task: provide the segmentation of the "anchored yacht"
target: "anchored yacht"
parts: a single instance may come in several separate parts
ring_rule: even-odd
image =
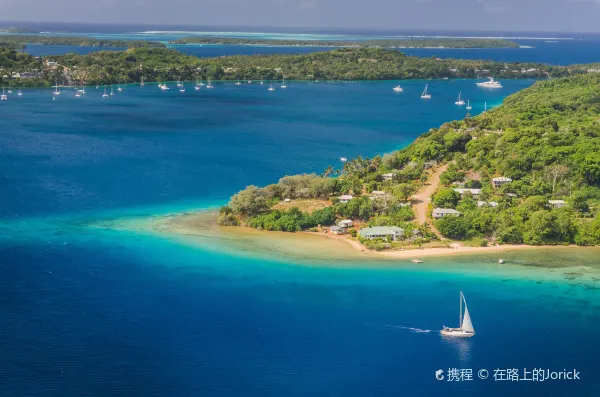
[[[493,77],[490,77],[488,81],[475,83],[477,86],[485,88],[503,88],[499,81],[495,81]]]

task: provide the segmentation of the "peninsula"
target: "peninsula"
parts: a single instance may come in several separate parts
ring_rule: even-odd
[[[272,46],[297,46],[320,47],[341,47],[364,48],[479,48],[520,48],[519,44],[505,39],[483,38],[430,38],[380,39],[358,40],[297,40],[240,38],[226,37],[188,37],[170,41],[169,44],[196,44],[219,45],[249,45]]]
[[[330,167],[321,174],[285,176],[276,183],[262,188],[251,186],[233,196],[228,205],[220,208],[218,224],[232,227],[241,226],[262,230],[295,232],[306,231],[344,240],[354,246],[369,251],[397,251],[429,247],[437,253],[465,251],[466,247],[507,246],[511,248],[548,245],[600,246],[600,73],[580,75],[538,82],[531,87],[508,97],[501,106],[477,116],[447,123],[424,134],[405,149],[372,158],[359,157],[345,162],[341,170]]]
[[[159,82],[179,80],[186,81],[203,79],[220,80],[276,80],[284,77],[290,80],[387,80],[451,78],[483,78],[492,76],[499,78],[536,78],[559,77],[584,73],[599,66],[587,65],[556,66],[534,63],[511,63],[477,60],[444,59],[409,56],[397,50],[368,48],[346,48],[308,54],[294,55],[277,54],[273,55],[231,56],[212,58],[199,58],[166,48],[133,48],[123,51],[101,51],[85,55],[71,54],[56,56],[35,57],[20,53],[13,48],[0,47],[0,63],[3,69],[2,84],[17,86],[50,86],[56,83],[109,84],[139,82],[143,76],[145,82]]]

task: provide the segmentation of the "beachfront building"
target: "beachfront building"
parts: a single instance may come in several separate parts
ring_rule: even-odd
[[[387,173],[382,175],[384,181],[391,181],[395,175],[395,173]]]
[[[432,213],[433,218],[436,219],[440,219],[446,216],[458,216],[462,213],[459,211],[453,209],[439,208],[435,208]]]
[[[340,203],[347,203],[354,198],[353,197],[352,195],[343,195],[338,198]]]
[[[548,203],[552,208],[563,208],[565,205],[565,201],[563,200],[549,200]]]
[[[389,227],[385,226],[375,226],[377,227],[365,228],[359,230],[359,235],[364,238],[371,240],[377,238],[382,238],[394,241],[404,238],[404,229],[394,226]]]
[[[479,196],[481,192],[481,189],[467,188],[455,188],[453,189],[456,193],[457,192],[462,195],[468,192],[472,194],[475,197]]]
[[[508,177],[497,177],[492,179],[492,183],[495,188],[498,188],[508,183],[512,182],[512,179]]]
[[[345,234],[345,229],[341,227],[337,226],[332,226],[329,228],[331,233],[338,235],[342,235]]]
[[[338,222],[337,226],[343,228],[348,228],[353,226],[353,221],[348,219],[346,220],[342,220]]]

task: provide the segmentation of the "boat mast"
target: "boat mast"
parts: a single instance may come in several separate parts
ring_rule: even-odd
[[[460,315],[459,324],[459,328],[463,329],[462,328],[462,322],[463,320],[462,311],[463,295],[461,290],[459,295],[460,299],[460,312],[459,317]]]

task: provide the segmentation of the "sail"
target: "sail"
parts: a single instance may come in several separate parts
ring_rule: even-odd
[[[474,333],[474,330],[470,317],[466,304],[466,300],[465,299],[465,303],[464,314],[461,328],[464,332],[465,331]]]

